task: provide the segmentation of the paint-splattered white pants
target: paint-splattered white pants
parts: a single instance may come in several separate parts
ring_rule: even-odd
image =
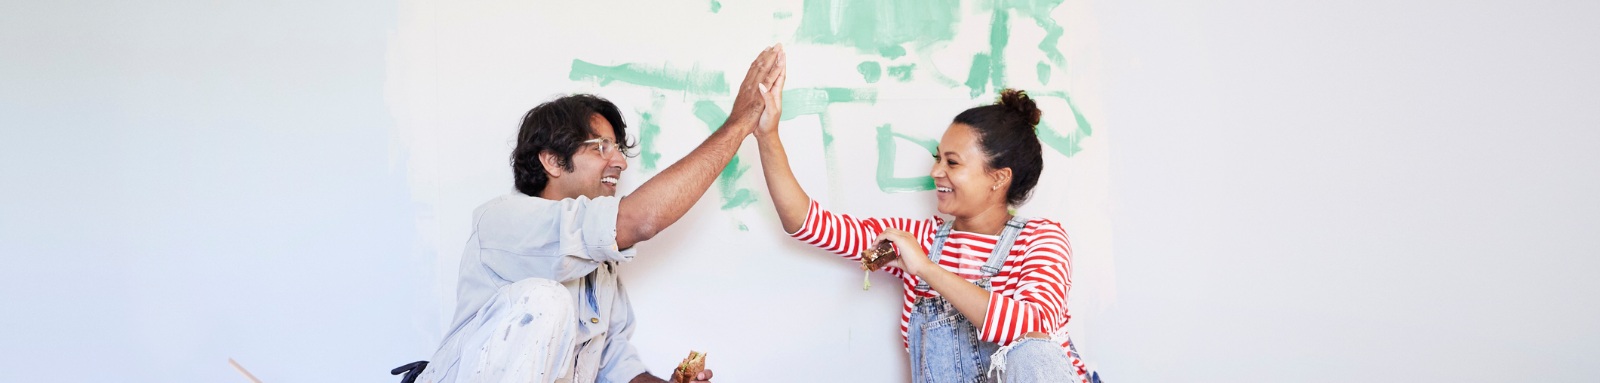
[[[486,382],[564,382],[570,380],[574,365],[577,331],[573,299],[570,291],[555,281],[544,279],[526,279],[503,287],[441,347],[417,381],[427,383]]]

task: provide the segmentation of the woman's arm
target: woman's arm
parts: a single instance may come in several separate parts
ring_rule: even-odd
[[[761,116],[755,132],[766,182],[781,223],[786,233],[797,233],[805,222],[811,200],[798,183],[788,162],[786,152],[779,137],[778,126],[781,117],[783,89],[786,78],[786,69],[780,65],[776,83],[771,89],[761,88],[766,107]],[[780,50],[778,59],[781,63],[785,58]]]
[[[1052,333],[1065,326],[1069,318],[1067,304],[1070,287],[1071,250],[1064,230],[1056,222],[1044,221],[1025,229],[1020,239],[1025,242],[1023,253],[1016,259],[1009,259],[1010,268],[1003,268],[1001,272],[1006,277],[1003,285],[997,285],[996,293],[992,293],[983,327],[979,327],[979,338],[985,341],[1006,345],[1030,332]]]
[[[997,292],[990,292],[935,264],[925,255],[911,234],[894,230],[887,230],[879,237],[894,242],[901,254],[901,268],[924,281],[934,290],[944,297],[978,329],[981,340],[1006,345],[1018,338],[1033,332],[1050,333],[1065,325],[1067,320],[1067,293],[1070,286],[1070,251],[1064,231],[1056,224],[1048,221],[1023,234],[1027,244],[1020,258],[1006,260],[1015,269],[1001,270],[1008,278],[1005,286],[997,285]]]
[[[921,279],[944,298],[978,328],[983,327],[991,296],[989,292],[973,283],[933,263],[917,240],[915,236],[908,232],[887,228],[872,244],[884,239],[894,243],[899,254],[899,258],[891,263],[914,276]]]

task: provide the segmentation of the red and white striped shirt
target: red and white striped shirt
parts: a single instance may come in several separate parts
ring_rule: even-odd
[[[1057,222],[1035,217],[1025,224],[999,271],[991,280],[990,298],[979,339],[1005,346],[1029,332],[1053,333],[1068,323],[1067,295],[1071,285],[1071,249],[1065,232]],[[848,215],[837,215],[822,209],[817,202],[812,200],[804,226],[790,236],[858,263],[863,249],[887,227],[909,232],[917,238],[926,253],[932,247],[937,230],[944,220],[936,216],[921,220],[902,218],[854,218]],[[938,265],[970,281],[982,280],[981,268],[988,260],[1000,236],[957,231],[952,231],[944,245]],[[903,309],[900,322],[903,344],[907,342],[906,337],[909,320],[916,298],[938,296],[937,291],[919,292],[914,287],[921,279],[894,267],[885,267],[886,271],[900,278],[904,286]]]

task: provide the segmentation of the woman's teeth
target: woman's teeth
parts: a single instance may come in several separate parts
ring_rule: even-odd
[[[609,185],[614,186],[618,183],[618,179],[615,177],[602,177],[601,182]]]
[[[953,190],[952,188],[946,187],[936,187],[936,191],[939,192],[952,192]]]

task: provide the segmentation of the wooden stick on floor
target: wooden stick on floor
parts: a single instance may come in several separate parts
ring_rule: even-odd
[[[231,358],[229,358],[228,361],[233,368],[243,375],[253,383],[262,383],[262,382],[241,366],[241,365]]]

